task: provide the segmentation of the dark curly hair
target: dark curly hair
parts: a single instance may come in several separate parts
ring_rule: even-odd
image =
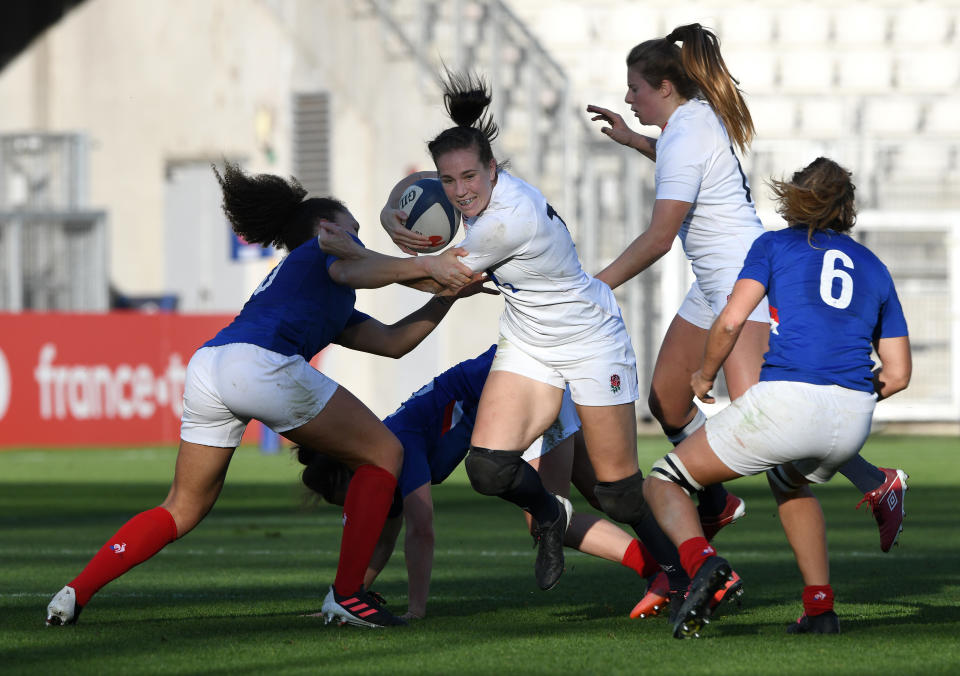
[[[321,219],[333,221],[338,213],[349,212],[341,201],[331,197],[303,199],[308,193],[296,178],[291,177],[289,181],[272,174],[247,174],[236,164],[225,162],[223,175],[212,165],[214,173],[222,189],[223,197],[223,209],[236,234],[251,243],[259,243],[263,246],[275,245],[291,251],[315,236],[316,222]]]
[[[353,472],[344,464],[308,447],[298,446],[291,450],[296,453],[298,461],[305,466],[301,474],[301,481],[305,486],[331,504],[343,506],[346,493]]]
[[[820,156],[804,168],[794,173],[790,181],[776,180],[767,181],[777,202],[777,210],[790,227],[803,227],[807,229],[809,242],[815,232],[829,229],[839,233],[849,232],[856,222],[855,189],[850,172],[832,160]]]

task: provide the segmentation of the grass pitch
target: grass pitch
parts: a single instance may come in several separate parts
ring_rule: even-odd
[[[876,526],[867,508],[853,510],[860,494],[841,476],[817,490],[827,516],[833,578],[842,635],[787,637],[784,627],[799,615],[802,584],[777,519],[774,502],[762,477],[741,479],[729,487],[747,501],[747,518],[720,533],[715,543],[744,579],[743,608],[730,608],[695,641],[675,641],[665,619],[629,620],[628,613],[645,589],[645,582],[624,567],[568,550],[567,570],[555,590],[539,592],[533,577],[534,552],[518,511],[508,504],[473,493],[461,472],[435,490],[437,544],[428,618],[402,630],[374,631],[328,625],[304,614],[318,611],[335,571],[340,531],[340,511],[328,506],[307,506],[298,481],[298,465],[285,454],[266,456],[248,447],[237,452],[220,501],[200,527],[95,595],[75,627],[44,628],[44,611],[49,598],[78,572],[96,550],[127,518],[162,501],[172,476],[174,449],[0,452],[0,673],[449,674],[523,673],[794,674],[960,674],[960,536],[957,524],[960,472],[958,439],[874,436],[865,448],[865,456],[878,465],[903,467],[910,475],[906,527],[899,547],[881,554]],[[405,611],[406,582],[401,550],[397,552],[375,587],[397,613]],[[640,439],[641,466],[645,471],[667,448],[661,439]],[[576,495],[575,508],[589,509]]]

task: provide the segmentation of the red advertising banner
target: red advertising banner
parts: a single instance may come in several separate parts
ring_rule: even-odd
[[[196,315],[125,313],[104,314],[0,313],[0,447],[18,446],[177,443],[178,437],[186,365],[195,350],[231,320],[233,315]],[[250,425],[251,434],[260,426]]]

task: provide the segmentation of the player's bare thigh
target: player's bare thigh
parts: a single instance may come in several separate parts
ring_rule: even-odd
[[[666,333],[660,348],[653,373],[649,397],[649,406],[654,416],[665,428],[680,429],[692,418],[693,408],[693,392],[690,386],[690,377],[700,367],[706,343],[708,331],[697,326],[677,315],[672,321]]]
[[[724,363],[723,369],[727,390],[731,400],[739,397],[750,387],[758,382],[764,354],[767,350],[770,330],[769,323],[756,321],[746,321],[744,326],[730,354]]]
[[[541,435],[557,417],[561,407],[563,389],[508,371],[491,371],[486,380],[478,407],[477,416],[470,445],[496,450],[520,451],[529,447],[537,437]]]
[[[342,461],[353,469],[363,464],[374,464],[398,476],[402,461],[402,445],[396,437],[369,408],[344,387],[340,386],[320,412],[311,420],[301,426],[285,432],[284,436],[297,444],[307,446]]]
[[[634,402],[607,406],[576,406],[581,421],[583,437],[587,452],[598,481],[612,482],[634,475],[639,469],[637,454],[636,416]]]

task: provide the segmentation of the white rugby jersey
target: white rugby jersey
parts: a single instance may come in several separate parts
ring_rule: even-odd
[[[678,233],[702,290],[711,292],[711,273],[729,268],[738,272],[754,239],[765,231],[757,215],[750,187],[722,122],[707,102],[695,98],[678,107],[670,117],[657,143],[655,179],[656,185],[656,198],[689,202],[693,204]]]
[[[611,327],[623,321],[612,291],[607,285],[587,274],[582,268],[572,239],[563,221],[538,189],[500,169],[489,205],[477,216],[465,220],[466,238],[458,245],[467,249],[470,254],[461,260],[474,271],[488,271],[506,300],[500,323],[501,332],[505,337],[540,347],[548,347],[612,333]]]

